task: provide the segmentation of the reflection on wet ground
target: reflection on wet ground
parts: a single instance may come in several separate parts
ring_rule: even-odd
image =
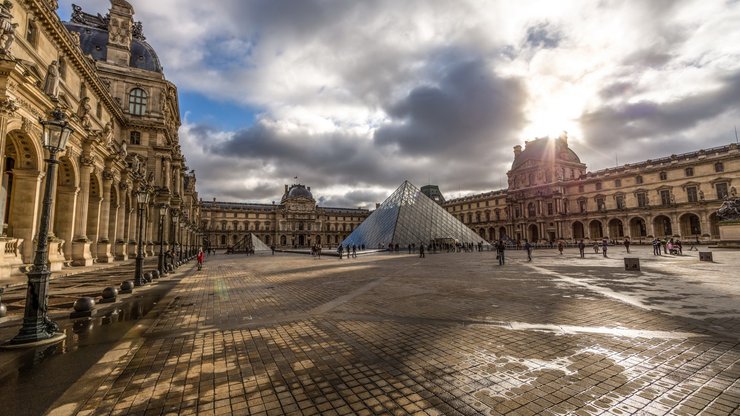
[[[97,312],[93,317],[55,320],[66,336],[62,342],[29,350],[1,351],[2,359],[0,367],[0,382],[4,387],[0,392],[0,403],[5,403],[3,409],[14,415],[40,415],[75,381],[107,352],[113,345],[121,340],[127,333],[131,336],[138,336],[137,332],[131,332],[140,320],[155,307],[160,299],[176,284],[176,280],[162,280],[142,290],[137,290],[123,301],[108,305],[100,304],[96,306]],[[0,332],[4,339],[12,337],[18,326],[11,323],[5,323]]]

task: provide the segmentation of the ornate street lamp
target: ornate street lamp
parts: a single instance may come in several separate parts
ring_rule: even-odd
[[[33,265],[28,274],[28,283],[23,322],[20,331],[8,344],[13,345],[47,342],[56,342],[65,336],[58,333],[60,327],[47,317],[49,280],[51,273],[48,267],[48,238],[52,199],[52,190],[55,179],[56,166],[59,162],[56,158],[57,153],[65,149],[69,138],[73,130],[68,124],[62,111],[57,108],[52,113],[53,120],[39,120],[43,128],[43,138],[44,146],[49,152],[49,159],[44,160],[48,163],[43,202],[38,236]]]
[[[172,235],[171,247],[170,252],[171,250],[171,264],[174,271],[175,261],[175,250],[177,247],[177,226],[179,223],[178,219],[179,215],[179,210],[173,209],[171,214],[172,228],[172,232],[171,237]]]
[[[137,253],[135,267],[134,286],[140,286],[144,285],[143,274],[143,257],[142,242],[144,221],[143,219],[144,211],[149,200],[149,193],[147,189],[143,187],[141,187],[136,194],[138,205],[138,238]]]
[[[186,224],[187,224],[186,219],[186,217],[183,217],[180,221],[180,227],[179,231],[180,233],[179,240],[180,238],[179,255],[179,261],[182,262],[183,258],[183,236],[182,234]]]
[[[164,258],[163,241],[163,237],[164,219],[167,213],[168,205],[163,203],[159,208],[159,241],[160,243],[158,261],[158,268],[160,276],[164,276],[166,272],[165,267]]]

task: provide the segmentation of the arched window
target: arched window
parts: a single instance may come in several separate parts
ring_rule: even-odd
[[[147,95],[145,91],[139,88],[134,88],[136,89],[131,90],[129,97],[129,113],[135,115],[144,115],[146,112],[147,99]]]

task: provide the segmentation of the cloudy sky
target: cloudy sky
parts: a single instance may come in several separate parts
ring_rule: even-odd
[[[129,0],[144,26],[144,34],[157,51],[168,79],[178,84],[183,125],[179,135],[190,167],[196,170],[199,193],[205,199],[267,202],[281,198],[283,184],[298,181],[311,186],[315,197],[325,206],[375,206],[406,178],[418,186],[435,182],[448,198],[501,188],[513,157],[512,146],[536,137],[557,136],[567,130],[571,146],[591,170],[657,157],[735,142],[734,126],[740,124],[740,0],[563,1],[397,0],[348,1],[344,0]],[[88,13],[105,13],[110,5],[107,0],[75,0]],[[58,14],[68,21],[71,9],[69,0],[62,0]]]

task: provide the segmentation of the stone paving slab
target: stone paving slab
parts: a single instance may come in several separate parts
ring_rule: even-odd
[[[537,250],[533,263],[525,263],[522,252],[508,252],[509,264],[500,268],[491,252],[429,255],[426,259],[405,255],[378,255],[353,260],[323,259],[295,256],[218,256],[180,282],[164,307],[131,337],[52,407],[51,414],[258,414],[418,414],[422,415],[535,414],[740,414],[740,335],[736,323],[740,315],[740,282],[734,272],[740,264],[739,252],[715,252],[716,264],[700,264],[693,256],[652,258],[637,248],[644,260],[642,273],[625,275],[619,250],[612,250],[610,259],[593,256],[581,261],[571,251],[561,258],[555,251]]]

